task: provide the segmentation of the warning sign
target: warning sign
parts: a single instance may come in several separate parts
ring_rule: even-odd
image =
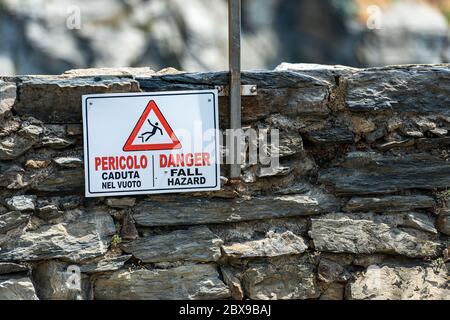
[[[181,144],[167,121],[162,114],[155,102],[152,99],[148,104],[125,144],[123,150],[128,151],[164,150],[177,149],[181,148]]]
[[[85,95],[82,99],[84,134],[86,197],[179,192],[204,191],[218,190],[220,186],[220,161],[218,149],[218,106],[216,90],[121,94],[105,94]]]

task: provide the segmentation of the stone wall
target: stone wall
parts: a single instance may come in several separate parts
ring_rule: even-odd
[[[448,65],[408,66],[361,70],[337,66],[296,65],[282,64],[275,71],[244,72],[243,83],[258,85],[258,96],[243,97],[243,120],[245,126],[280,129],[281,167],[270,174],[261,174],[258,166],[244,167],[240,183],[228,182],[226,165],[222,169],[222,191],[211,193],[160,195],[119,198],[84,198],[81,95],[91,93],[152,91],[209,88],[227,83],[227,73],[181,73],[169,68],[158,73],[148,69],[116,69],[72,70],[60,76],[0,77],[0,299],[376,299],[450,299],[448,272],[450,171],[450,69]],[[227,98],[220,98],[221,126],[227,128]],[[79,287],[72,273],[82,272]]]

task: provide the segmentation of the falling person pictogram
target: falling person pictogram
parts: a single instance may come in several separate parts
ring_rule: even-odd
[[[154,136],[159,129],[161,135],[163,135],[163,131],[162,130],[159,126],[159,123],[157,122],[154,123],[156,124],[152,124],[148,118],[147,121],[150,125],[152,127],[152,131],[148,131],[141,134],[138,138],[140,138],[142,142],[142,143],[147,142],[150,138]],[[145,136],[148,135],[148,136],[146,139]]]
[[[127,140],[123,148],[125,152],[136,151],[163,150],[181,149],[181,144],[167,121],[159,109],[153,99],[147,105]],[[149,118],[150,112],[154,112],[155,119]],[[146,130],[142,130],[142,127],[150,125],[151,128]],[[142,131],[146,131],[141,134],[139,133]],[[158,133],[159,130],[160,136]]]

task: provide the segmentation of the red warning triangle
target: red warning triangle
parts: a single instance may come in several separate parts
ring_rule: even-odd
[[[138,121],[126,142],[123,148],[124,151],[141,151],[162,150],[166,150],[179,149],[182,147],[180,142],[174,133],[167,121],[162,114],[155,102],[152,99],[148,104]],[[154,128],[152,132],[146,132],[150,134],[147,135],[145,141],[150,140],[148,143],[144,143],[140,144],[135,142],[136,138],[149,116],[152,111],[153,111],[160,124],[163,128],[156,127],[149,121],[150,125]],[[152,143],[150,137],[155,134],[158,130],[163,134],[164,129],[171,141],[170,143]]]

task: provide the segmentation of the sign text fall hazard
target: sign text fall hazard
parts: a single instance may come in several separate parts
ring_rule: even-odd
[[[218,103],[216,90],[202,90],[152,93],[106,94],[84,95],[82,100],[84,133],[84,146],[86,193],[87,197],[178,192],[205,191],[218,190],[220,186],[220,160],[218,148]]]

